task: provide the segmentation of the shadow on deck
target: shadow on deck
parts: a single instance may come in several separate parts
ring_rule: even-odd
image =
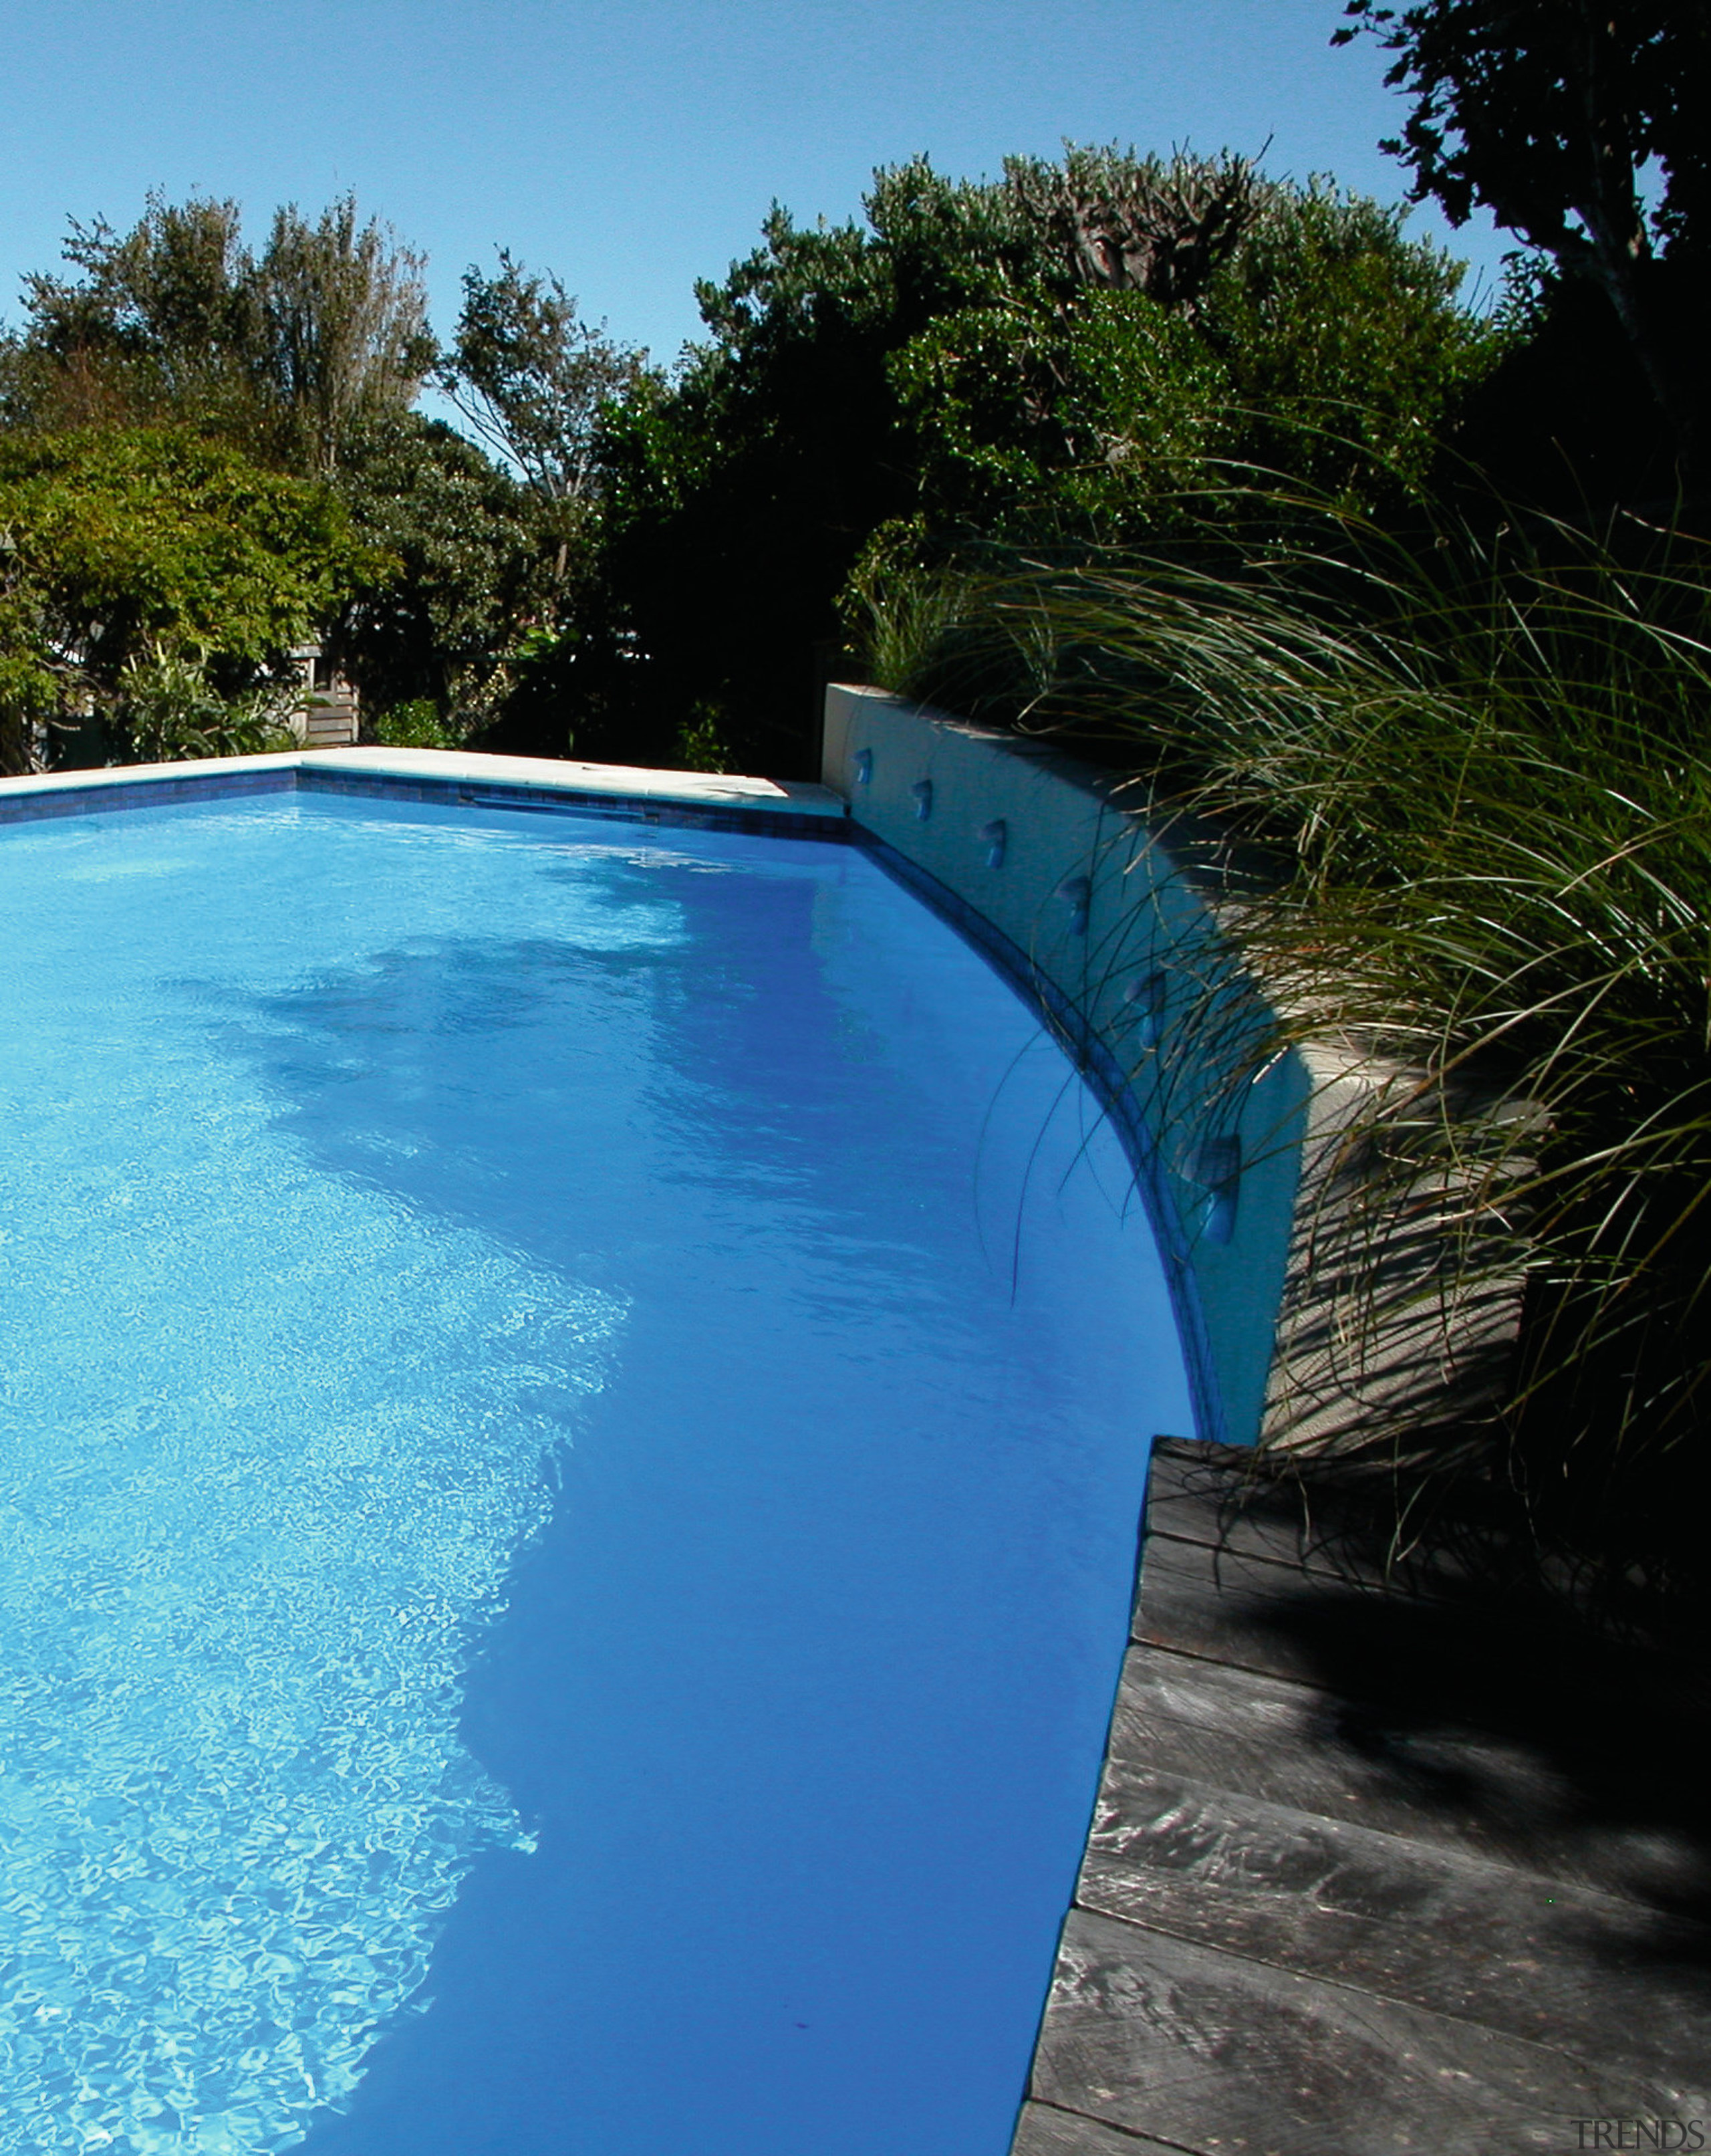
[[[1510,2151],[1711,2148],[1711,1703],[1693,1672],[1647,1650],[1598,1640],[1565,1607],[1451,1563],[1400,1583],[1350,1533],[1317,1543],[1289,1485],[1242,1488],[1242,1453],[1166,1440],[1155,1450],[1137,1608],[1092,1835],[1063,1942],[1013,2156],[1134,2156],[1150,2149],[1214,2156],[1510,2156]]]

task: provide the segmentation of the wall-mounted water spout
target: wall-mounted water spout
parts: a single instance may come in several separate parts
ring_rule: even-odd
[[[1072,934],[1084,935],[1088,930],[1091,892],[1091,879],[1085,875],[1066,877],[1058,886],[1058,896],[1067,902],[1070,910],[1069,929]]]
[[[869,747],[864,747],[856,752],[853,760],[854,778],[857,785],[865,787],[871,783],[873,767],[873,751]]]
[[[1206,1194],[1201,1230],[1208,1242],[1226,1245],[1232,1238],[1236,1224],[1242,1169],[1242,1151],[1240,1137],[1231,1135],[1202,1140],[1196,1152],[1192,1172],[1193,1180],[1205,1188]]]
[[[1169,986],[1164,972],[1157,970],[1131,980],[1124,991],[1123,1002],[1132,1009],[1135,1036],[1138,1045],[1145,1050],[1156,1048],[1163,1038]]]
[[[924,778],[914,783],[910,789],[914,803],[917,819],[925,822],[932,815],[934,796],[934,786],[931,778]]]
[[[1003,867],[1007,842],[1007,822],[1002,818],[991,820],[981,827],[978,835],[986,849],[986,865],[993,870]]]

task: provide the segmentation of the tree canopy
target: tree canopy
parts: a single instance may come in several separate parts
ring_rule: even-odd
[[[235,202],[151,197],[131,228],[73,223],[60,270],[27,279],[21,328],[0,340],[0,439],[159,458],[162,441],[219,445],[254,475],[253,519],[271,479],[322,481],[343,522],[310,619],[361,690],[370,725],[406,706],[415,734],[636,761],[715,760],[786,774],[812,768],[820,690],[845,640],[853,599],[878,577],[949,574],[995,554],[1065,561],[1188,528],[1204,539],[1270,489],[1406,522],[1441,477],[1444,448],[1468,423],[1476,448],[1543,437],[1532,416],[1584,377],[1588,436],[1611,439],[1605,374],[1561,357],[1582,326],[1549,280],[1489,318],[1463,304],[1458,264],[1406,231],[1402,213],[1323,181],[1278,182],[1247,159],[1068,145],[1059,159],[1012,158],[995,180],[954,180],[921,158],[876,172],[858,220],[802,223],[775,205],[750,254],[696,290],[706,334],[669,373],[581,318],[562,280],[499,248],[495,267],[466,271],[459,320],[443,351],[428,331],[420,257],[345,196],[313,218],[287,204],[252,246]],[[1694,152],[1656,129],[1632,135],[1632,157],[1667,157],[1668,186],[1645,240],[1660,274],[1693,254]],[[238,583],[230,629],[155,626],[166,651],[205,648],[217,685],[253,646]],[[1406,64],[1440,67],[1425,34],[1451,0],[1401,12],[1357,8],[1353,21],[1389,37]],[[1445,60],[1417,177],[1458,202]],[[47,679],[25,652],[33,598],[8,631],[14,683]],[[456,428],[415,408],[429,382],[451,403]]]
[[[1457,304],[1458,265],[1403,233],[1399,215],[1331,187],[1268,182],[1242,159],[1142,158],[1117,149],[1069,149],[1058,163],[1013,160],[996,182],[954,182],[920,160],[876,174],[863,224],[801,226],[775,208],[756,251],[698,295],[709,334],[674,383],[658,383],[607,418],[607,578],[643,661],[631,670],[643,728],[699,700],[717,708],[738,757],[786,769],[810,726],[818,660],[838,637],[838,595],[867,547],[904,527],[931,550],[966,542],[1105,544],[1151,527],[1181,489],[1212,485],[1234,465],[1263,468],[1365,499],[1421,481],[1462,395],[1496,356],[1495,332]]]
[[[510,683],[505,665],[520,635],[554,613],[557,567],[535,503],[518,480],[444,424],[408,413],[382,415],[349,443],[336,488],[355,532],[368,545],[364,568],[350,582],[328,632],[329,646],[377,714],[398,705],[428,702],[461,733],[491,721]]]
[[[223,434],[250,449],[317,473],[336,469],[350,432],[381,413],[409,408],[433,361],[420,257],[397,245],[377,220],[360,223],[353,197],[339,198],[311,223],[293,204],[279,208],[259,254],[245,245],[238,204],[198,196],[179,206],[152,194],[137,225],[121,236],[104,221],[73,224],[63,253],[75,277],[35,274],[24,280],[26,323],[0,369],[0,409],[13,424],[44,425],[181,423]]]
[[[473,264],[464,275],[464,304],[450,351],[443,357],[436,380],[481,443],[515,466],[526,483],[550,504],[584,504],[597,491],[599,476],[595,452],[596,427],[602,405],[626,396],[643,372],[641,357],[579,317],[576,302],[556,276],[529,273],[501,248],[499,275],[489,278]]]
[[[166,654],[188,658],[235,694],[277,675],[289,649],[335,610],[343,590],[357,577],[377,572],[377,558],[356,539],[342,507],[325,486],[259,468],[230,446],[184,429],[104,429],[54,434],[0,434],[0,751],[9,770],[28,763],[33,730],[87,716],[120,718],[127,670]]]
[[[1707,260],[1711,239],[1711,16],[1699,0],[1422,0],[1401,8],[1350,0],[1338,44],[1366,31],[1397,55],[1385,79],[1415,100],[1401,135],[1381,145],[1413,168],[1415,199],[1434,197],[1457,226],[1479,205],[1569,274],[1588,278],[1607,299],[1685,455],[1691,455],[1703,427]],[[1649,211],[1642,182],[1651,175],[1659,182]]]
[[[371,724],[395,705],[432,704],[434,726],[456,738],[492,721],[515,682],[515,653],[561,637],[585,575],[599,479],[592,448],[600,401],[633,383],[640,361],[581,321],[557,279],[530,274],[506,254],[491,279],[472,269],[453,347],[442,357],[428,330],[422,259],[344,196],[313,218],[287,204],[275,213],[259,246],[247,244],[237,203],[198,196],[177,205],[155,195],[131,230],[72,223],[62,270],[26,279],[23,326],[0,342],[0,436],[17,443],[106,438],[113,457],[126,440],[145,464],[156,437],[220,444],[256,474],[325,480],[354,545],[331,548],[317,603],[302,610],[360,686]],[[412,408],[430,375],[453,393],[474,441]],[[224,586],[238,613],[226,629],[205,622],[200,641],[214,653],[248,649],[243,600]],[[115,509],[113,571],[124,575],[128,508]],[[90,735],[55,733],[60,753],[87,753]],[[238,536],[260,514],[233,503]],[[564,723],[538,747],[565,747]],[[209,695],[231,670],[216,659]],[[61,701],[84,695],[63,676]]]

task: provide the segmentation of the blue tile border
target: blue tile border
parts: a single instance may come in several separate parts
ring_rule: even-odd
[[[851,826],[850,839],[981,955],[1058,1041],[1113,1125],[1130,1163],[1163,1265],[1201,1435],[1220,1444],[1228,1440],[1210,1337],[1176,1208],[1169,1195],[1158,1146],[1127,1074],[1101,1034],[1073,1003],[1003,932],[961,896],[874,833],[858,824]]]
[[[39,792],[0,796],[0,825],[103,813],[214,798],[232,798],[295,792],[298,773],[292,768],[244,773],[211,773],[204,776],[54,788]]]

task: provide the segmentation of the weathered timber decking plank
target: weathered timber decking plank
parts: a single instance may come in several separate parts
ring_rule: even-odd
[[[1164,2143],[1145,2135],[1134,2135],[1079,2114],[1030,2100],[1023,2107],[1011,2156],[1184,2156],[1180,2145]]]
[[[1247,1799],[1225,1790],[1114,1763],[1103,1791],[1076,1899],[1083,1907],[1197,1943],[1552,2046],[1585,2061],[1621,2061],[1652,2086],[1656,2110],[1711,2094],[1711,1930],[1626,1902],[1400,1837]],[[1695,2055],[1707,2064],[1701,2087],[1685,2087],[1681,2067]]]
[[[1155,1455],[1136,1609],[1093,1831],[1064,1936],[1012,2156],[1492,2156],[1580,2147],[1595,2120],[1696,2120],[1711,2143],[1711,1802],[1699,1768],[1711,1717],[1693,1671],[1585,1636],[1571,1609],[1506,1584],[1501,1563],[1482,1571],[1476,1543],[1391,1577],[1371,1537],[1289,1514],[1300,1493],[1256,1487],[1216,1448],[1173,1442]]]
[[[1293,1571],[1329,1579],[1357,1579],[1380,1587],[1395,1584],[1381,1556],[1352,1548],[1333,1534],[1334,1522],[1315,1520],[1292,1487],[1253,1481],[1230,1464],[1231,1448],[1176,1439],[1155,1441],[1150,1466],[1145,1526],[1148,1537],[1165,1536],[1286,1564]]]
[[[1248,1553],[1179,1540],[1154,1532],[1146,1540],[1143,1586],[1136,1604],[1132,1634],[1135,1641],[1255,1671],[1313,1684],[1319,1679],[1319,1655],[1314,1640],[1301,1639],[1288,1620],[1292,1613],[1333,1607],[1352,1616],[1370,1601],[1372,1592],[1329,1578],[1308,1576],[1292,1565]]]
[[[1187,1441],[1173,1440],[1156,1442],[1151,1455],[1146,1501],[1145,1529],[1148,1538],[1160,1535],[1233,1550],[1335,1578],[1342,1573],[1331,1554],[1316,1547],[1310,1533],[1304,1532],[1299,1508],[1291,1508],[1264,1490],[1255,1488],[1247,1504],[1233,1504],[1230,1476],[1219,1476]]]
[[[1573,2147],[1575,2118],[1642,2113],[1652,2094],[1642,2079],[1619,2069],[1593,2070],[1555,2050],[1198,1946],[1076,1908],[1068,1918],[1035,2067],[1034,2096],[1210,2156],[1239,2148],[1256,2156],[1390,2156],[1391,2151],[1428,2152],[1430,2156],[1498,2156]]]
[[[1149,1536],[1132,1633],[1140,1644],[1312,1687],[1337,1702],[1336,1717],[1364,1758],[1386,1754],[1411,1792],[1410,1762],[1433,1746],[1466,1753],[1477,1769],[1477,1747],[1525,1757],[1573,1799],[1570,1810],[1580,1825],[1604,1834],[1615,1821],[1711,1844],[1711,1800],[1693,1747],[1660,1742],[1660,1733],[1705,1721],[1705,1702],[1662,1656],[1584,1637],[1571,1616],[1469,1581],[1425,1594],[1377,1589],[1309,1575],[1281,1563],[1156,1535]]]
[[[1324,1689],[1150,1647],[1131,1649],[1122,1676],[1110,1743],[1113,1760],[1176,1774],[1262,1800],[1510,1864],[1539,1876],[1650,1902],[1688,1905],[1703,1892],[1703,1863],[1688,1838],[1654,1820],[1643,1833],[1614,1832],[1601,1817],[1584,1814],[1574,1787],[1528,1744],[1431,1722],[1416,1729]]]

